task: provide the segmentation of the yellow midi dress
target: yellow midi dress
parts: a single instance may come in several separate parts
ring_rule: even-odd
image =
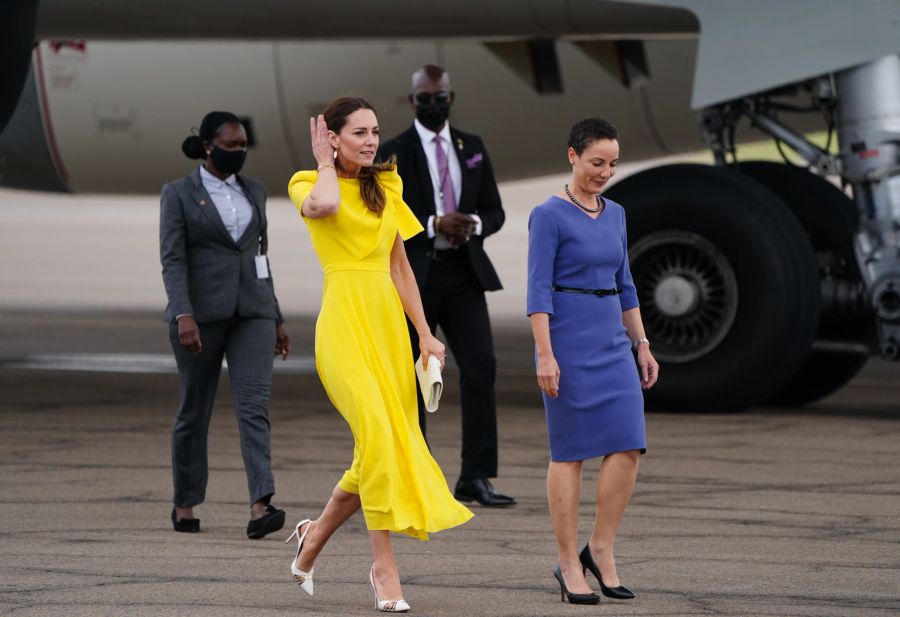
[[[315,355],[318,374],[331,401],[352,429],[355,444],[352,464],[338,484],[346,492],[359,494],[368,529],[403,533],[427,541],[428,534],[459,525],[471,518],[473,513],[453,498],[443,473],[429,451],[418,424],[415,374],[404,310],[390,274],[390,253],[398,233],[404,240],[422,231],[422,227],[402,198],[402,182],[395,170],[377,174],[386,196],[386,206],[380,215],[369,210],[361,198],[358,179],[339,179],[341,202],[337,215],[314,219],[303,217],[324,272],[322,305],[316,324]],[[317,178],[316,171],[298,171],[289,182],[289,195],[299,210]]]

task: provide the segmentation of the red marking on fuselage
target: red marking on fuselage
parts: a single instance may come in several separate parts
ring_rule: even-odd
[[[63,48],[72,49],[82,53],[86,52],[86,40],[52,40],[48,42],[50,47],[57,55]]]

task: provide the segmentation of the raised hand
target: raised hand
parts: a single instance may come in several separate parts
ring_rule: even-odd
[[[329,130],[324,120],[324,116],[320,114],[316,117],[310,117],[310,129],[312,149],[313,155],[317,162],[318,166],[329,165],[333,166],[335,151],[329,140]]]

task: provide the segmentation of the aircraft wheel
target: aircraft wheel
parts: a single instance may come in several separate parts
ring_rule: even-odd
[[[853,240],[858,218],[856,206],[842,191],[824,179],[800,168],[772,162],[754,161],[739,164],[738,170],[764,185],[779,196],[791,210],[806,230],[817,256],[820,279],[827,282],[840,281],[847,289],[862,284],[856,261]],[[871,324],[864,310],[823,311],[815,339],[846,344],[844,350],[837,346],[813,347],[796,373],[784,387],[769,400],[770,405],[800,405],[812,402],[830,394],[842,387],[864,366],[869,356],[865,346]]]
[[[735,171],[702,165],[669,165],[640,172],[612,186],[606,195],[624,206],[627,212],[630,263],[651,348],[661,365],[660,382],[647,393],[647,405],[652,408],[708,411],[740,409],[769,400],[794,375],[809,351],[818,321],[820,299],[815,257],[801,225],[778,197],[759,183]]]
[[[37,0],[22,0],[15,2],[0,2],[0,85],[0,132],[2,132],[13,113],[17,104],[30,67],[38,4]]]
[[[853,378],[859,372],[869,359],[869,353],[813,348],[800,368],[785,387],[768,401],[767,405],[778,406],[799,406],[816,401],[837,391]]]

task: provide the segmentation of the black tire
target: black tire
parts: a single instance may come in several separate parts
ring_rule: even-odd
[[[629,254],[644,320],[654,354],[661,363],[660,382],[646,394],[648,408],[708,411],[737,410],[769,400],[796,372],[811,347],[818,320],[820,294],[814,252],[800,224],[778,197],[759,183],[735,171],[701,165],[671,165],[640,172],[611,187],[606,195],[623,205],[628,215]],[[687,281],[692,301],[688,310],[666,298],[672,282]]]
[[[799,406],[814,402],[839,390],[859,372],[869,359],[869,353],[814,348],[803,362],[800,368],[784,388],[765,403],[772,406]]]
[[[805,229],[817,255],[820,280],[829,278],[856,283],[861,282],[853,245],[853,236],[858,223],[858,212],[852,200],[836,187],[824,179],[800,168],[772,162],[754,161],[738,164],[739,171],[764,185],[779,196],[791,210]],[[783,388],[770,399],[769,404],[791,406],[807,404],[835,392],[848,382],[867,362],[869,354],[862,350],[871,333],[871,322],[862,314],[853,317],[845,314],[830,315],[826,313],[820,321],[816,336],[820,340],[844,342],[848,349],[818,348],[814,345],[796,373]]]

